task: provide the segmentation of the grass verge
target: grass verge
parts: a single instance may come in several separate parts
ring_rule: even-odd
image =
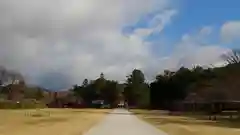
[[[150,123],[160,129],[164,131],[170,135],[240,135],[240,122],[238,121],[231,121],[227,120],[213,121],[207,120],[207,117],[196,116],[192,116],[178,115],[180,116],[172,115],[168,115],[168,113],[162,111],[144,110],[130,110],[133,112],[140,118]]]
[[[102,119],[110,110],[102,109],[31,109],[29,110],[0,110],[0,134],[3,135],[51,135],[55,134],[60,135],[81,135]]]

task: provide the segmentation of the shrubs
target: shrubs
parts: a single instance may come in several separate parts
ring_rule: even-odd
[[[45,108],[46,106],[45,104],[35,100],[24,99],[26,100],[18,101],[4,100],[0,100],[0,109],[28,109],[41,108]]]
[[[0,109],[15,109],[20,108],[16,105],[18,104],[13,102],[14,101],[6,100],[1,100],[0,103]]]

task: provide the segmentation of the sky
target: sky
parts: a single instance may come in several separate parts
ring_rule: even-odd
[[[50,0],[0,0],[0,65],[12,70],[20,72],[28,83],[42,86],[46,88],[59,90],[68,88],[75,84],[81,84],[84,78],[91,79],[96,79],[103,72],[106,78],[120,81],[124,81],[126,76],[135,68],[140,69],[144,72],[147,80],[153,80],[157,74],[162,73],[165,69],[176,70],[182,66],[190,68],[196,65],[207,66],[213,65],[218,66],[224,63],[222,55],[229,52],[233,49],[240,49],[239,43],[240,41],[240,0],[139,0]]]

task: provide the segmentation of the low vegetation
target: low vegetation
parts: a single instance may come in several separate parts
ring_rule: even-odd
[[[26,109],[41,108],[45,108],[47,107],[45,103],[41,102],[34,100],[23,100],[19,102],[17,101],[5,100],[1,100],[0,103],[0,108],[3,109]]]

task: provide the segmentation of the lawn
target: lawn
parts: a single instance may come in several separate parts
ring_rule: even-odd
[[[110,110],[102,109],[43,109],[39,110],[0,110],[0,134],[3,135],[81,135],[85,132],[91,127],[102,119]]]
[[[140,110],[132,110],[137,116],[146,121],[152,124],[158,128],[164,131],[170,135],[240,135],[240,122],[238,121],[221,120],[217,121],[211,121],[207,120],[207,116],[190,116],[184,115],[180,116],[167,115],[169,114],[161,111]]]

